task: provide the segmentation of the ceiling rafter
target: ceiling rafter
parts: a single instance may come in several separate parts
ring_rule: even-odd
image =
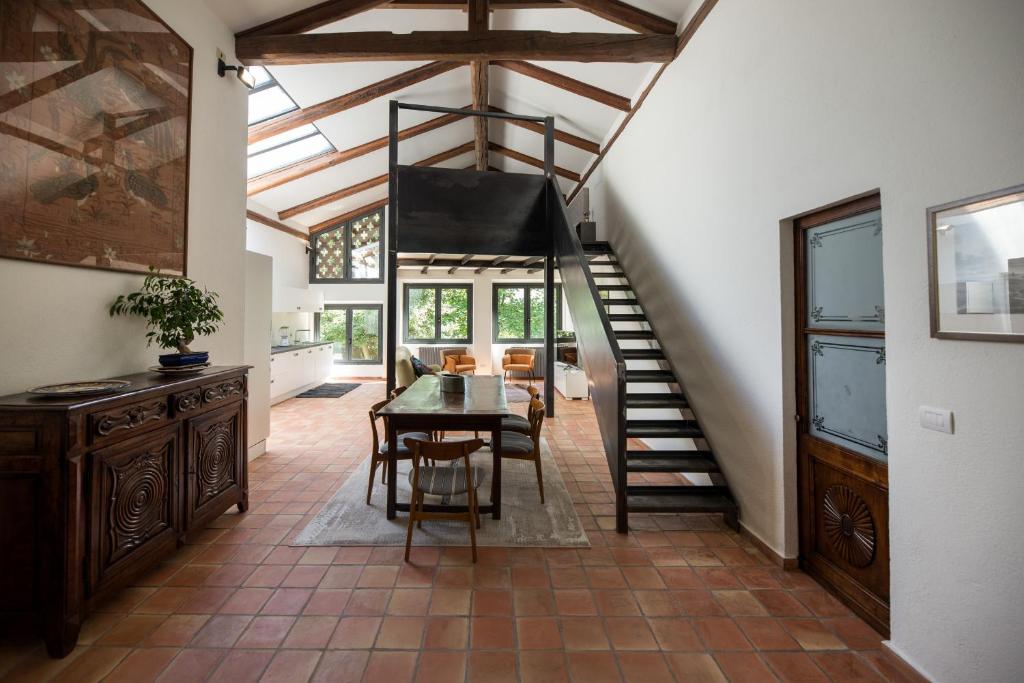
[[[487,264],[479,267],[475,268],[474,273],[479,274],[485,270],[489,268],[493,268],[497,266],[505,261],[510,257],[507,256],[498,256]]]
[[[389,175],[386,173],[324,195],[280,211],[279,216],[283,219],[287,219],[315,209],[338,200],[348,197],[387,183]],[[414,163],[413,166],[431,166],[474,150],[474,143],[469,142],[436,154]]]
[[[274,35],[306,32],[378,7],[387,4],[388,0],[327,0],[313,6],[264,23],[236,34],[236,38],[254,35]]]
[[[392,0],[387,4],[380,7],[384,9],[457,9],[462,10],[466,8],[466,0]],[[509,10],[514,9],[533,9],[564,8],[563,0],[490,0],[491,9]]]
[[[431,254],[429,258],[426,263],[421,270],[421,274],[427,274],[430,266],[436,261],[437,254]]]
[[[251,209],[247,209],[246,214],[247,218],[264,225],[305,241],[308,240],[308,235],[279,221],[263,215]]]
[[[458,265],[455,265],[448,269],[447,273],[450,275],[455,273],[460,267],[463,267],[470,263],[474,256],[473,254],[466,254],[460,261]]]
[[[596,154],[600,153],[600,144],[575,135],[556,129],[554,133],[555,140],[571,145],[592,154]],[[516,119],[504,119],[503,122],[532,131],[541,135],[545,135],[545,130],[544,126],[538,123],[531,121]],[[509,113],[498,107],[491,105],[488,110],[498,113]]]
[[[487,269],[499,268],[498,263],[504,262],[503,266],[505,270],[512,271],[527,268],[524,262],[507,262],[508,256],[495,259],[472,259],[473,255],[469,255],[471,260],[453,258],[428,260],[421,257],[407,257],[399,258],[397,265],[401,268],[421,268],[421,275],[423,271],[422,268],[428,265],[437,268],[449,268],[449,273],[460,268],[472,268],[477,273],[482,272]]]
[[[386,207],[388,203],[388,198],[386,197],[357,208],[345,213],[314,225],[310,227],[309,231],[310,237],[329,229],[336,227],[340,224],[363,216],[373,211]]]
[[[387,32],[349,32],[260,36],[247,36],[236,39],[236,55],[246,65],[288,65],[354,61],[397,61],[436,60],[466,62],[476,59],[495,60],[545,60],[552,61],[654,63],[670,62],[675,56],[676,40],[675,35],[606,33],[562,33],[528,30],[494,30],[483,33],[464,31],[427,31],[398,34]]]
[[[279,134],[339,113],[450,71],[464,65],[460,62],[435,61],[381,80],[356,90],[311,106],[295,110],[249,127],[248,143],[252,144]]]
[[[630,99],[564,75],[524,61],[510,60],[498,60],[491,62],[496,66],[529,77],[619,110],[628,112],[631,107]]]
[[[471,88],[473,109],[486,112],[489,102],[489,61],[477,59],[471,63]],[[489,123],[488,116],[473,116],[474,127],[475,161],[477,170],[486,171],[489,165],[488,157]],[[468,0],[467,8],[468,22],[467,30],[474,34],[486,34],[489,30],[489,0]]]
[[[381,149],[386,149],[388,145],[388,137],[384,136],[363,144],[346,150],[325,153],[250,179],[247,185],[247,195],[251,196],[303,177],[316,172],[321,171]],[[403,141],[461,120],[465,117],[455,114],[445,114],[435,118],[399,131],[398,140]]]
[[[489,143],[490,151],[494,152],[503,156],[514,159],[539,169],[544,170],[544,162],[534,157],[503,146],[493,141]],[[580,175],[575,172],[555,165],[555,173],[574,182],[580,182]]]
[[[676,30],[676,23],[667,19],[617,0],[563,0],[566,4],[588,12],[614,23],[624,26],[640,33],[674,35]]]

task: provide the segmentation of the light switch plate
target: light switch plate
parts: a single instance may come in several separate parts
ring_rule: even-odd
[[[926,406],[919,406],[919,418],[921,426],[927,429],[952,434],[954,430],[953,421],[953,414],[951,410],[944,409]]]

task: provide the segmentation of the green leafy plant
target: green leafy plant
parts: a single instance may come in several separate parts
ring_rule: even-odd
[[[194,281],[186,278],[174,278],[160,275],[155,269],[150,268],[150,274],[146,277],[140,291],[118,296],[109,309],[110,316],[125,315],[136,315],[147,319],[147,346],[156,341],[161,348],[175,348],[180,353],[191,353],[189,346],[197,336],[208,335],[217,331],[223,318],[223,312],[217,304],[218,294],[197,287]]]

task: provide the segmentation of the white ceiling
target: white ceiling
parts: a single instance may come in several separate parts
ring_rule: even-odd
[[[510,112],[533,115],[555,115],[557,129],[603,144],[624,116],[624,112],[520,74],[490,66],[489,103]],[[470,69],[464,66],[317,122],[317,126],[338,150],[345,150],[388,134],[388,100],[459,108],[471,104]],[[269,67],[269,71],[300,107],[308,107],[424,64],[420,62],[350,62],[333,64]],[[381,150],[252,196],[253,202],[276,212],[386,173],[387,150]],[[375,9],[320,28],[316,32],[363,31],[465,30],[467,14],[460,10]],[[498,10],[492,12],[492,29],[545,30],[560,32],[629,32],[626,28],[575,8]],[[558,62],[535,62],[541,67],[635,100],[656,70],[656,65]],[[235,33],[315,4],[320,0],[206,0]],[[464,120],[403,141],[399,146],[400,164],[412,163],[473,140],[472,122]],[[305,228],[387,196],[387,184],[298,215],[288,223]],[[490,141],[537,158],[543,157],[543,136],[507,123],[491,122]],[[678,23],[687,13],[693,0],[627,0],[630,4]],[[555,151],[557,165],[582,175],[594,159],[592,153],[558,142]],[[508,172],[538,173],[536,168],[491,152],[490,165]],[[438,115],[405,110],[400,113],[400,128],[406,128]],[[438,164],[448,168],[463,168],[475,162],[472,152]],[[559,177],[560,188],[568,194],[576,183]]]

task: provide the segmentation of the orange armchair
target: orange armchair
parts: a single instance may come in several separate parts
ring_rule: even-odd
[[[526,348],[518,349],[508,348],[502,359],[502,367],[504,374],[505,381],[507,381],[509,372],[528,372],[531,387],[534,381],[535,350]]]
[[[441,357],[443,361],[443,370],[447,372],[459,374],[468,373],[475,374],[476,365],[476,361],[474,357],[465,354],[465,349],[448,349],[441,352]]]

